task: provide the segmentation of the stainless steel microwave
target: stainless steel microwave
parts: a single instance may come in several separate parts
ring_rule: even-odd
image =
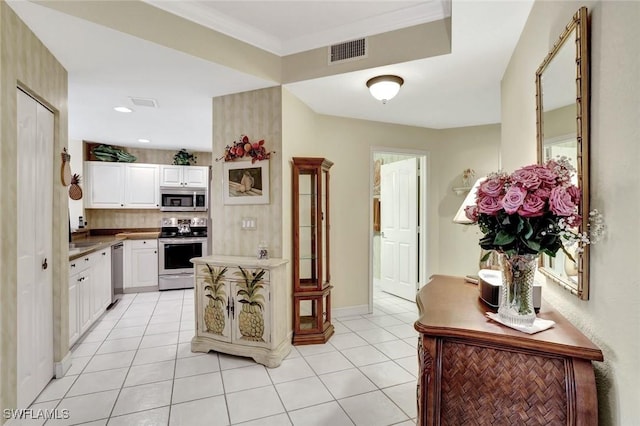
[[[160,209],[162,211],[187,211],[191,212],[196,211],[208,211],[208,200],[206,188],[188,188],[160,187],[160,196],[161,200]]]

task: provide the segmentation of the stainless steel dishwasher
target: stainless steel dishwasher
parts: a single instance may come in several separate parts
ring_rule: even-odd
[[[119,242],[111,246],[111,298],[112,302],[110,306],[114,305],[116,301],[115,294],[123,294],[123,259],[124,251],[123,242]]]

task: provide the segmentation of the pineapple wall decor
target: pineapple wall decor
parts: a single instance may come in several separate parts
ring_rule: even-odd
[[[264,287],[261,282],[266,271],[262,269],[251,272],[239,267],[240,271],[235,274],[243,278],[238,284],[238,288],[237,292],[238,302],[242,304],[242,309],[239,315],[239,328],[242,335],[242,339],[251,341],[264,342],[264,319],[262,311],[264,308],[265,297],[260,292]]]
[[[78,174],[73,174],[70,181],[69,191],[68,189],[69,197],[73,200],[78,200],[82,199],[83,193],[81,187],[79,186],[81,179],[80,175]]]
[[[205,275],[204,281],[205,283],[204,289],[206,293],[205,295],[209,300],[204,312],[204,320],[207,331],[222,336],[225,326],[225,308],[227,304],[225,289],[225,285],[222,280],[227,271],[227,267],[213,267],[206,263],[206,268],[202,268]]]

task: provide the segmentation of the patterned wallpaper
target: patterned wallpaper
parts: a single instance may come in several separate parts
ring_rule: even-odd
[[[17,16],[4,0],[0,6],[0,136],[1,144],[0,153],[1,165],[0,208],[3,226],[0,230],[0,275],[4,278],[0,290],[0,358],[2,365],[0,376],[0,409],[16,408],[17,398],[17,244],[19,221],[16,205],[17,193],[17,167],[33,167],[33,164],[18,164],[17,151],[17,116],[16,103],[18,86],[53,109],[55,118],[54,129],[54,174],[51,178],[53,197],[53,222],[51,263],[53,287],[53,329],[54,361],[61,361],[68,353],[68,286],[67,227],[55,225],[67,223],[67,188],[60,184],[60,154],[67,143],[67,72],[49,51]],[[0,423],[4,423],[5,418],[0,416]]]
[[[279,86],[213,98],[213,153],[222,153],[226,145],[238,139],[242,133],[247,135],[252,142],[263,138],[268,151],[275,151],[270,160],[270,203],[258,205],[223,205],[223,180],[215,177],[212,182],[211,200],[212,234],[212,254],[248,256],[255,256],[258,244],[263,240],[267,243],[270,257],[282,257],[282,96],[282,88]],[[242,217],[253,217],[257,219],[257,229],[252,231],[242,230],[240,226]],[[213,176],[222,176],[224,162],[213,162]]]

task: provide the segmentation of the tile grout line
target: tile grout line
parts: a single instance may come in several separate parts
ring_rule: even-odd
[[[346,333],[352,333],[362,339],[364,344],[360,346],[356,346],[345,348],[339,348],[333,345],[332,342],[326,342],[333,348],[330,352],[336,352],[346,359],[351,366],[346,369],[342,369],[335,371],[331,371],[323,374],[339,373],[353,368],[369,381],[375,388],[369,391],[346,396],[341,399],[345,399],[362,395],[369,393],[379,392],[403,413],[410,422],[414,422],[413,418],[401,408],[399,404],[386,394],[385,390],[412,382],[412,381],[390,385],[391,386],[381,387],[372,381],[360,368],[393,361],[393,365],[400,368],[415,378],[414,373],[408,370],[398,362],[399,359],[408,357],[393,358],[373,345],[394,341],[402,342],[412,345],[406,341],[412,337],[401,337],[386,329],[391,326],[382,326],[362,315],[345,318],[336,318],[336,322],[339,322],[344,328]],[[309,368],[312,374],[309,378],[313,377],[320,381],[324,390],[333,398],[331,400],[318,403],[296,409],[291,411],[287,410],[281,395],[276,386],[305,378],[286,380],[276,384],[268,369],[264,367],[269,378],[270,385],[276,392],[276,394],[284,410],[282,413],[246,420],[250,422],[257,421],[264,418],[285,414],[291,423],[293,423],[290,413],[296,411],[305,409],[336,401],[341,411],[349,420],[355,424],[355,422],[344,408],[339,399],[328,389],[321,376],[309,363],[308,358],[313,356],[322,355],[326,356],[327,352],[313,353],[306,355],[303,352],[296,350],[298,356],[290,359],[292,360],[299,357],[307,368]],[[171,299],[166,300],[166,302],[180,302],[179,308],[181,309],[178,324],[178,336],[173,359],[174,365],[169,404],[169,411],[167,422],[170,422],[172,411],[178,361],[182,359],[184,361],[192,357],[177,358],[181,345],[189,343],[187,342],[180,343],[181,335],[187,334],[196,331],[192,330],[182,330],[183,323],[187,320],[184,303],[187,299],[187,294],[183,291],[181,298]],[[393,340],[372,343],[360,335],[357,331],[350,328],[342,322],[352,320],[366,320],[376,327],[370,330],[379,329],[384,330],[394,336]],[[138,344],[133,358],[131,362],[128,366],[126,374],[122,384],[118,390],[118,394],[107,418],[107,422],[111,419],[117,403],[125,386],[126,381],[129,377],[134,366],[133,363],[139,352],[142,344],[152,323],[153,316],[159,313],[158,309],[161,302],[163,302],[161,294],[156,298],[151,314],[145,324],[143,333]],[[55,406],[58,407],[82,374],[89,374],[95,372],[85,372],[86,367],[90,364],[104,344],[108,341],[107,338],[120,322],[127,313],[131,313],[135,307],[132,303],[137,300],[137,294],[129,303],[126,308],[118,317],[98,346],[85,365],[80,371],[65,393]],[[370,347],[375,349],[387,358],[387,360],[363,364],[358,366],[346,356],[344,352],[359,347]],[[384,312],[384,316],[395,319],[401,323],[392,326],[412,325],[406,322],[407,315],[417,315],[414,311],[415,307],[411,307],[400,301],[397,305],[402,312]],[[224,380],[222,365],[222,361],[216,351],[216,362],[221,381],[222,389],[222,395],[224,399],[227,412],[227,421],[231,424],[231,415],[229,407],[228,395],[257,388],[244,389],[233,392],[227,392]],[[122,414],[122,416],[168,407],[164,405],[159,407],[154,407]],[[212,397],[210,396],[192,398],[188,401],[181,401],[184,403],[203,400]],[[225,369],[225,371],[249,367],[251,365],[243,365]],[[154,361],[140,364],[135,366],[151,365],[162,361]],[[162,380],[147,383],[143,383],[129,387],[139,386],[162,382]],[[193,377],[204,373],[198,373],[185,377]],[[97,392],[89,392],[89,393],[76,396],[88,395]],[[121,352],[121,351],[107,352],[106,354]],[[156,335],[161,335],[169,332],[163,332]],[[195,307],[193,314],[189,317],[195,316]],[[158,346],[154,346],[147,349],[157,348]],[[396,317],[404,315],[403,319]],[[97,372],[110,370],[98,370]],[[195,304],[195,294],[194,296],[194,306]],[[160,347],[170,345],[161,345]],[[112,341],[117,339],[109,339]],[[397,309],[390,309],[394,311]]]
[[[159,295],[157,300],[156,300],[154,308],[149,318],[149,320],[146,324],[141,338],[135,353],[128,368],[127,372],[121,386],[118,390],[118,394],[112,406],[107,419],[108,424],[113,414],[113,412],[118,401],[130,372],[131,367],[139,350],[143,340],[144,340],[144,335],[153,315],[157,306],[160,297]],[[133,302],[137,299],[139,294],[145,294],[139,292],[129,305],[125,311],[125,313],[130,309]]]
[[[167,425],[170,424],[171,419],[171,415],[173,403],[173,396],[175,385],[177,365],[178,363],[178,352],[180,345],[180,333],[181,325],[178,328],[178,337],[176,345],[176,350],[174,358],[174,365],[172,381],[171,386],[171,390],[169,402],[169,410],[167,418]],[[181,324],[184,311],[184,301],[185,293],[183,290],[180,306],[181,311],[180,314],[180,324]]]

